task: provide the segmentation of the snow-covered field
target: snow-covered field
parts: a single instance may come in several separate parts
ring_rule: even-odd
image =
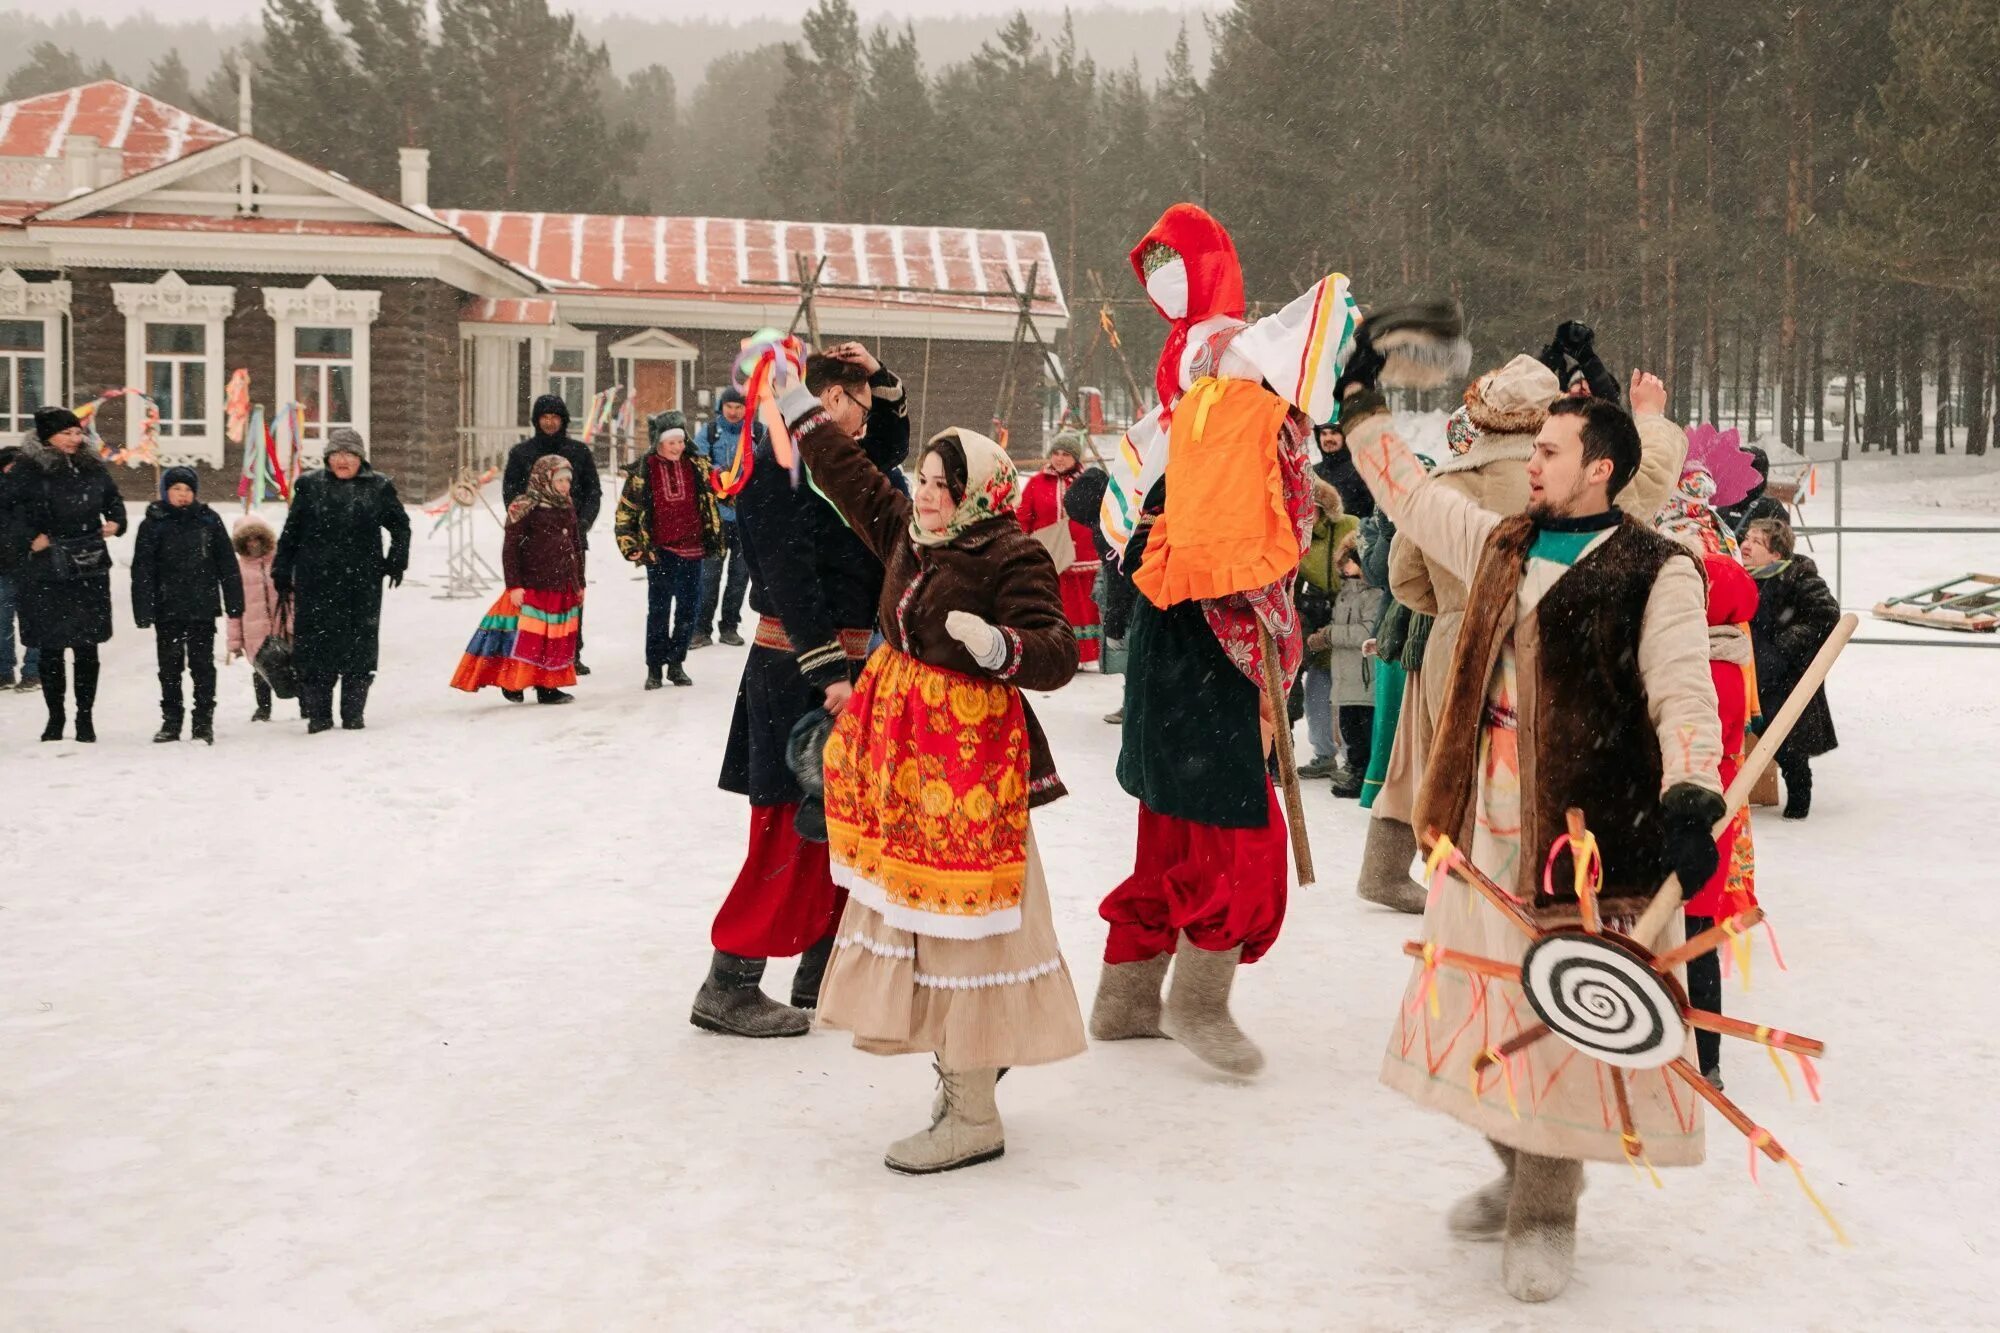
[[[122,568],[95,747],[37,744],[39,698],[0,695],[0,1312],[4,1330],[1247,1329],[1955,1329],[1999,1324],[1990,1296],[2000,1270],[1993,963],[2000,925],[1987,833],[2000,766],[2000,656],[1938,648],[1851,647],[1830,686],[1843,747],[1822,763],[1811,821],[1758,820],[1759,881],[1792,970],[1779,974],[1761,945],[1751,994],[1730,983],[1732,1013],[1827,1040],[1825,1104],[1791,1103],[1764,1053],[1737,1043],[1724,1053],[1730,1093],[1794,1152],[1854,1243],[1841,1250],[1781,1167],[1750,1184],[1742,1139],[1710,1117],[1711,1162],[1653,1187],[1622,1167],[1590,1169],[1575,1285],[1554,1307],[1518,1307],[1499,1289],[1497,1249],[1448,1240],[1442,1210],[1491,1172],[1484,1146],[1453,1122],[1414,1111],[1375,1081],[1407,967],[1397,948],[1413,926],[1352,896],[1365,816],[1315,787],[1306,796],[1322,884],[1296,893],[1280,946],[1238,980],[1236,1010],[1271,1058],[1261,1082],[1225,1083],[1169,1043],[1116,1044],[1002,1084],[1009,1154],[992,1166],[925,1181],[886,1173],[881,1148],[923,1122],[933,1081],[925,1061],[871,1059],[834,1034],[756,1044],[699,1033],[685,1018],[708,957],[707,922],[740,857],[746,807],[713,785],[741,654],[718,646],[690,658],[695,690],[639,691],[643,587],[600,547],[588,621],[592,675],[566,710],[456,695],[444,684],[484,602],[436,601],[445,552],[420,515],[413,577],[388,596],[385,659],[365,732],[307,738],[296,718],[252,728],[248,670],[226,669],[218,745],[157,746],[151,637],[132,628]],[[1037,820],[1061,932],[1087,1006],[1102,938],[1094,903],[1128,866],[1134,809],[1114,783],[1116,681],[1088,675],[1038,705],[1074,796]],[[2000,469],[1891,459],[1848,470],[1848,522],[1994,522]],[[1847,604],[2000,563],[2000,538],[1857,541],[1848,559]]]

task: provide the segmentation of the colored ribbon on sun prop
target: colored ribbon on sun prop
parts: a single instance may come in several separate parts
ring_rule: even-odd
[[[90,445],[104,461],[135,467],[148,463],[157,463],[160,415],[157,405],[140,390],[128,386],[106,390],[89,403],[75,409],[75,413],[86,431]],[[101,407],[118,399],[130,399],[127,415],[127,445],[114,451],[103,439],[96,427],[96,418]],[[133,411],[138,411],[137,442],[133,443]]]
[[[1649,1177],[1654,1188],[1663,1190],[1664,1184],[1645,1152],[1643,1143],[1637,1135],[1628,1131],[1621,1133],[1621,1150],[1636,1176]]]
[[[1798,1160],[1776,1143],[1768,1131],[1756,1126],[1749,1136],[1749,1172],[1754,1183],[1761,1189],[1761,1182],[1758,1177],[1758,1156],[1760,1152],[1769,1152],[1791,1169],[1801,1191],[1831,1229],[1837,1242],[1843,1246],[1850,1245],[1849,1239],[1828,1208],[1809,1184]]]
[[[777,395],[774,378],[788,382],[803,375],[806,352],[802,340],[767,328],[743,340],[735,369],[735,385],[745,397],[745,421],[756,422],[763,399]],[[730,466],[710,479],[717,496],[726,501],[737,497],[749,483],[755,467],[755,449],[739,447]],[[787,432],[773,432],[771,442],[776,459],[791,472],[795,485],[799,478],[798,463]]]
[[[225,435],[228,442],[239,445],[243,443],[250,414],[250,376],[247,369],[239,368],[230,374],[225,393]]]

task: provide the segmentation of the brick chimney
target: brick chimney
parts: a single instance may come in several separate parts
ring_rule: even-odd
[[[428,184],[430,157],[428,149],[417,147],[404,147],[399,150],[401,189],[401,201],[406,207],[420,211],[428,210]]]

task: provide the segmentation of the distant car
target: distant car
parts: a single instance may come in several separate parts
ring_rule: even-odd
[[[1824,403],[1824,413],[1827,424],[1834,427],[1844,426],[1846,420],[1849,377],[1835,374],[1827,379]],[[1858,422],[1866,416],[1866,396],[1864,387],[1857,382],[1853,387],[1854,399],[1854,411]]]

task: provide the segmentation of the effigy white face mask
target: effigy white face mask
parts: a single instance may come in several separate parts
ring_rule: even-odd
[[[1188,316],[1189,282],[1184,260],[1175,256],[1147,275],[1145,286],[1149,296],[1168,318],[1180,319]]]

